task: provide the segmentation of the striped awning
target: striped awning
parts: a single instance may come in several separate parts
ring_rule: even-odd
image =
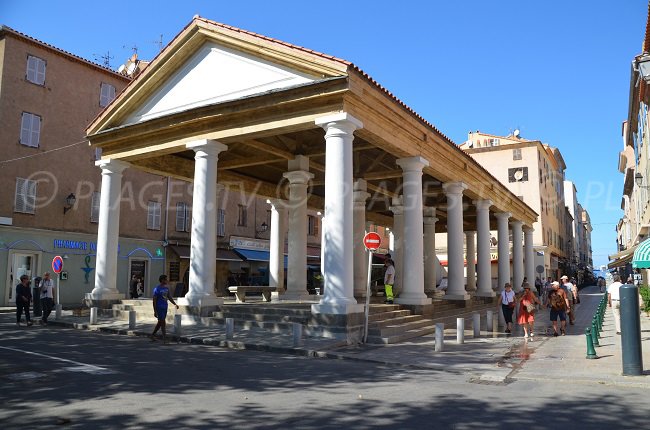
[[[650,268],[650,240],[646,240],[640,244],[636,249],[632,260],[632,264],[633,268]]]

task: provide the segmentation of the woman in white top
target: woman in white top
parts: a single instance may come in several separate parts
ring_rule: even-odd
[[[515,307],[515,293],[512,289],[512,287],[509,282],[504,285],[504,290],[500,293],[499,299],[506,324],[506,328],[505,333],[509,334],[512,332],[513,318],[513,314]]]

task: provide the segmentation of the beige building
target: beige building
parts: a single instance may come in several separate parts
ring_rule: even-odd
[[[566,166],[559,150],[537,140],[523,139],[516,130],[511,136],[497,136],[477,131],[469,133],[468,138],[460,147],[485,168],[520,199],[540,214],[534,225],[534,246],[536,253],[536,275],[549,276],[557,279],[566,269],[568,237],[566,235],[566,220],[564,190],[564,173]]]

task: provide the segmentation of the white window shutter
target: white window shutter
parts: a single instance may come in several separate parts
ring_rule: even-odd
[[[176,231],[180,232],[185,231],[185,203],[178,202],[176,206]]]

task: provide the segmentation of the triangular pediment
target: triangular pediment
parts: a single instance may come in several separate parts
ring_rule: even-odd
[[[125,124],[134,123],[202,106],[235,99],[279,89],[312,82],[314,78],[300,72],[245,53],[235,51],[215,43],[208,42],[202,46],[174,73],[136,110],[126,118]]]

